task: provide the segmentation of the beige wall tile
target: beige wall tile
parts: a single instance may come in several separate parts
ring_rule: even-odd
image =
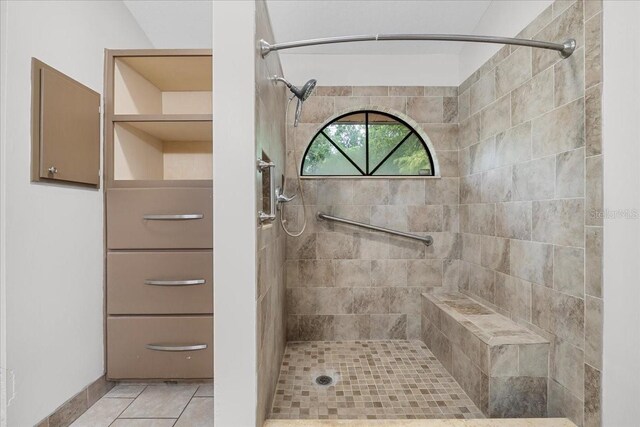
[[[425,186],[425,181],[418,179],[404,179],[400,180],[390,180],[389,185],[389,204],[394,205],[407,205],[424,204]]]
[[[407,286],[407,260],[400,260],[394,259],[392,260],[375,260],[371,262],[371,274],[372,286],[381,287]]]
[[[466,90],[458,96],[458,119],[460,123],[470,117],[470,90]]]
[[[555,198],[573,198],[584,197],[585,177],[584,167],[585,163],[585,152],[584,148],[574,150],[556,155],[556,171]]]
[[[458,100],[457,96],[455,97],[443,97],[443,122],[448,123],[457,123],[458,119]]]
[[[602,0],[585,0],[584,9],[584,15],[587,20],[597,13],[601,12],[602,10]]]
[[[495,271],[472,264],[470,264],[469,281],[469,291],[489,302],[494,302],[495,296]]]
[[[560,384],[552,379],[550,379],[549,382],[548,405],[548,417],[564,417],[568,418],[577,425],[582,425],[584,410],[584,405],[583,401],[579,399],[568,390]]]
[[[575,149],[583,146],[585,141],[584,128],[584,99],[581,98],[564,106],[556,109],[534,120],[532,124],[532,153],[534,158],[542,157]]]
[[[497,65],[496,70],[496,95],[500,97],[510,92],[531,78],[531,48],[521,48],[512,53],[507,59]]]
[[[603,265],[602,261],[603,251],[603,227],[585,227],[585,275],[586,279],[585,286],[585,291],[587,295],[602,298],[602,271]]]
[[[499,167],[529,161],[531,158],[531,122],[526,122],[503,132],[496,134],[495,166]]]
[[[370,98],[365,96],[352,96],[348,97],[335,97],[335,114],[347,112],[355,108],[360,108],[368,106],[370,103]]]
[[[390,86],[388,96],[424,96],[424,87],[420,86]]]
[[[461,203],[465,204],[474,203],[480,203],[482,196],[481,190],[482,186],[482,176],[481,172],[476,174],[463,177],[460,182],[460,197]]]
[[[586,225],[595,226],[603,226],[603,168],[602,155],[586,158],[586,184],[585,215],[585,221]]]
[[[585,58],[584,62],[585,70],[585,88],[589,88],[602,82],[602,14],[600,13],[586,21],[585,26],[585,50],[584,54]],[[592,2],[586,1],[585,6]]]
[[[510,264],[511,274],[515,276],[533,283],[551,285],[553,276],[553,249],[551,245],[541,243],[515,240],[512,240],[510,247]]]
[[[600,371],[585,363],[584,381],[585,385],[584,392],[584,427],[597,427],[602,425],[602,407],[601,403],[602,383],[602,375]]]
[[[333,265],[335,277],[335,286],[340,287],[369,287],[371,284],[371,262],[368,260],[334,260]]]
[[[442,286],[443,276],[443,262],[439,259],[430,259],[426,260],[407,260],[407,285],[415,287],[415,286],[424,287]]]
[[[487,236],[483,236],[481,240],[481,265],[498,272],[509,273],[510,269],[510,240],[502,238]]]
[[[353,96],[389,96],[389,90],[388,86],[353,86]]]
[[[585,301],[585,362],[598,369],[602,369],[603,337],[603,299],[586,296]]]
[[[531,240],[532,202],[514,202],[512,203],[500,203],[496,205],[496,235],[501,237],[524,240]]]
[[[557,246],[554,249],[554,289],[567,294],[581,298],[584,298],[584,275],[585,263],[584,250],[580,248]]]
[[[379,107],[388,108],[394,111],[406,114],[406,98],[404,97],[373,96],[370,99],[370,103],[372,107]]]
[[[555,78],[554,79],[554,94],[555,106],[557,107],[584,96],[585,68],[585,49],[579,48],[568,58],[555,64],[554,69]]]
[[[352,235],[339,232],[321,232],[317,234],[317,255],[318,259],[349,259],[358,258],[359,246],[359,241]]]
[[[443,231],[443,207],[440,205],[429,205],[425,206],[408,206],[407,212],[408,218],[408,230],[411,232],[438,232]]]
[[[513,169],[510,165],[502,168],[490,170],[490,171],[482,173],[481,196],[482,202],[486,203],[505,202],[512,200],[513,184],[512,180],[513,174]]]
[[[453,124],[423,124],[422,128],[428,136],[436,150],[458,150],[458,123]]]
[[[529,80],[511,92],[511,116],[513,125],[516,125],[539,116],[553,109],[554,83],[553,69],[550,68]]]
[[[459,133],[459,140],[460,148],[465,148],[470,146],[480,141],[480,129],[481,125],[480,120],[480,114],[476,114],[460,122]]]
[[[353,203],[357,205],[386,205],[389,201],[389,180],[367,179],[359,179],[353,181]]]
[[[513,200],[517,201],[550,199],[554,197],[555,175],[555,159],[553,156],[515,165],[513,173]]]
[[[454,86],[426,86],[422,89],[424,89],[424,96],[433,96],[452,97],[458,95],[458,88]]]
[[[390,295],[389,288],[372,287],[364,288],[357,287],[351,289],[353,296],[352,313],[357,314],[384,314],[389,313]]]
[[[409,97],[407,100],[407,114],[419,123],[443,123],[443,97]]]
[[[470,113],[475,114],[483,108],[491,103],[496,99],[495,88],[495,73],[492,72],[485,75],[470,88]]]
[[[602,85],[597,85],[587,90],[585,94],[585,128],[586,150],[586,156],[592,156],[602,154],[602,134],[601,130],[602,120],[601,107]]]
[[[318,96],[352,96],[352,86],[318,86],[315,90],[314,94]]]
[[[507,311],[513,319],[521,319],[527,322],[531,322],[531,283],[509,275],[501,273],[496,273],[495,292],[495,296],[494,303],[502,309]]]
[[[339,340],[360,340],[369,339],[370,335],[370,324],[368,315],[337,315],[333,317],[334,331],[334,339]]]
[[[407,335],[407,314],[392,314],[376,315],[370,315],[370,323],[371,339],[406,339]]]
[[[305,103],[300,118],[300,123],[324,123],[330,116],[334,114],[334,101],[333,97],[311,96]]]
[[[562,41],[573,37],[577,42],[577,46],[582,46],[584,41],[583,14],[583,1],[578,1],[569,7],[559,16],[555,15],[554,20],[537,34],[536,38],[542,40],[555,40]],[[539,49],[533,49],[532,54],[533,74],[535,75],[562,59],[556,52]]]
[[[482,141],[477,144],[473,145],[469,148],[469,156],[470,172],[473,173],[483,172],[495,167],[495,138],[491,137]]]
[[[561,245],[584,247],[584,222],[582,217],[584,210],[584,199],[562,199],[564,200],[534,201],[532,207],[532,236],[533,240]]]
[[[511,127],[511,119],[510,115],[511,105],[510,95],[505,95],[483,109],[481,113],[481,138],[484,139],[506,130]]]
[[[459,200],[459,178],[442,178],[425,182],[425,202],[430,205],[449,204],[458,204]]]
[[[561,340],[557,339],[552,343],[551,349],[550,368],[550,377],[559,383],[580,400],[583,398],[584,394],[583,383],[584,385],[584,374],[583,369],[584,359],[583,352],[579,349]]]

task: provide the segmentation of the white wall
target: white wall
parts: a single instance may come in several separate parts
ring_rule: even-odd
[[[2,207],[6,205],[5,191],[5,169],[2,165],[6,156],[5,155],[4,131],[6,122],[6,118],[4,113],[6,110],[6,62],[5,58],[6,52],[7,2],[0,2],[0,426],[6,426],[6,406],[7,402],[6,389],[6,291],[5,283],[6,283],[5,255],[6,250],[5,243],[5,213]]]
[[[280,56],[286,78],[295,84],[301,84],[312,78],[316,78],[319,85],[328,86],[333,85],[372,86],[379,85],[418,86],[422,85],[445,86],[458,86],[458,58],[456,54],[448,55],[356,55],[338,54],[334,55],[322,54],[288,54],[281,52]]]
[[[320,85],[398,85],[457,86],[503,46],[487,44],[467,43],[450,54],[425,54],[361,55],[331,54],[316,55],[281,52],[281,60],[286,77],[294,83],[301,83],[312,77],[317,79]],[[513,37],[553,2],[552,0],[514,0],[510,1],[494,0],[490,5],[472,33],[480,35],[491,35]],[[459,48],[459,44],[452,44],[452,49]],[[426,28],[423,32],[428,33],[430,29]]]
[[[7,5],[7,53],[3,52],[2,62],[7,65],[6,92],[7,109],[2,136],[3,157],[0,168],[3,172],[2,190],[6,198],[3,202],[1,215],[6,222],[5,275],[3,285],[6,289],[6,337],[7,367],[15,376],[15,394],[8,399],[8,426],[31,426],[53,411],[66,400],[103,374],[103,191],[30,183],[30,59],[36,57],[101,93],[103,88],[103,48],[149,48],[149,42],[121,1],[92,1],[44,2],[10,1]]]
[[[214,325],[215,356],[214,361],[215,421],[218,426],[254,427],[256,423],[257,387],[256,369],[257,363],[256,334],[256,237],[257,218],[256,205],[255,110],[255,73],[254,56],[256,51],[255,30],[255,2],[251,1],[215,1],[213,6],[214,20],[214,177],[214,280],[215,284]]]
[[[603,148],[605,152],[604,171],[604,206],[606,211],[633,209],[640,213],[640,122],[638,118],[640,114],[640,2],[622,1],[605,1],[603,13],[604,61],[603,106]],[[640,418],[640,406],[637,401],[640,394],[640,273],[640,219],[605,219],[604,238],[604,343],[603,366],[603,426],[608,427],[626,427],[637,426]]]

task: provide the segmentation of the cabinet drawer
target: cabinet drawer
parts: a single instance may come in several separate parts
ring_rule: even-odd
[[[200,252],[110,252],[107,256],[107,314],[209,314],[213,313],[212,251]]]
[[[109,317],[107,321],[107,373],[109,379],[180,379],[213,378],[213,316],[175,317]]]
[[[152,249],[167,248],[188,249],[213,248],[212,189],[181,188],[179,189],[126,189],[108,190],[107,195],[107,244],[109,249]]]

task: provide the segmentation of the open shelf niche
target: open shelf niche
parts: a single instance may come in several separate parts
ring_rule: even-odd
[[[145,181],[190,180],[212,180],[212,121],[187,121],[175,122],[163,121],[161,122],[120,122],[114,123],[114,155],[113,176],[116,181],[128,181],[132,180]]]
[[[114,115],[212,115],[212,63],[211,56],[122,56],[114,59]]]

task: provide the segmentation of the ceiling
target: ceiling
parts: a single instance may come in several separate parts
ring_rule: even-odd
[[[422,0],[382,0],[376,1],[348,0],[315,1],[267,0],[272,25],[276,42],[346,35],[388,33],[463,33],[472,34],[492,0],[454,0],[444,1]],[[281,51],[286,54],[305,53],[328,54],[458,54],[463,47],[463,43],[425,42],[406,42],[374,42],[319,46]]]
[[[212,2],[208,0],[124,0],[124,3],[147,36],[155,48],[211,48],[213,39],[212,18]]]

